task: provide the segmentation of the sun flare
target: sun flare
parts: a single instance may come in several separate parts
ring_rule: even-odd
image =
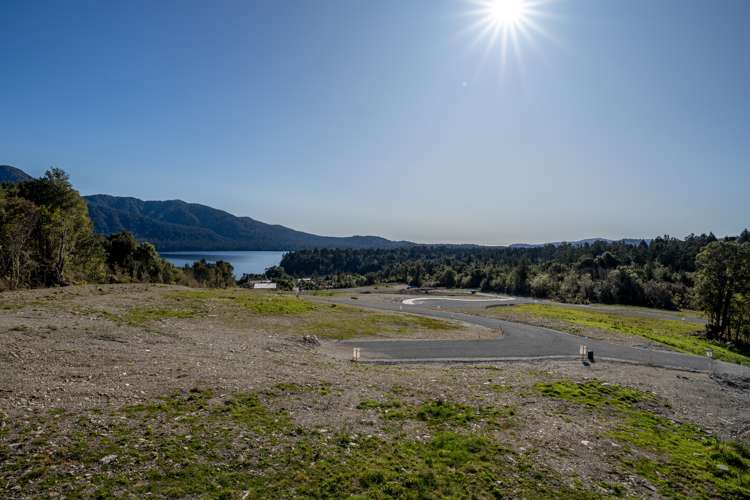
[[[488,14],[494,23],[503,26],[515,25],[523,20],[527,6],[525,0],[493,0],[488,5]]]
[[[467,0],[475,7],[468,13],[476,19],[470,29],[476,33],[476,43],[484,39],[487,43],[487,51],[498,44],[501,50],[501,60],[504,67],[508,58],[508,53],[512,50],[519,63],[521,59],[521,41],[526,41],[533,44],[532,35],[550,36],[540,25],[540,19],[549,16],[546,6],[555,0]]]

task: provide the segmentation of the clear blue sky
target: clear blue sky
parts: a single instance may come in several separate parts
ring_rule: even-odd
[[[501,49],[467,29],[475,20],[470,2],[458,0],[156,1],[101,2],[6,0],[0,3],[0,161],[39,175],[52,164],[66,170],[83,194],[105,193],[151,199],[179,199],[207,204],[237,214],[322,234],[371,234],[423,242],[472,242],[494,244],[578,239],[591,236],[634,237],[709,231],[735,235],[750,222],[750,2],[744,0],[558,0],[539,7],[547,15],[534,18],[548,35],[533,32],[520,42],[520,55],[501,63]]]

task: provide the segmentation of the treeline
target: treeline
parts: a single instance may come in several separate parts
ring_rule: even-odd
[[[288,274],[299,276],[326,276],[338,282],[345,282],[353,279],[359,283],[400,282],[416,286],[440,286],[450,288],[468,288],[579,303],[592,302],[615,303],[671,308],[689,306],[697,253],[707,244],[717,239],[712,235],[690,236],[684,240],[663,236],[655,239],[649,244],[644,241],[637,245],[603,241],[582,245],[563,244],[529,248],[426,246],[387,250],[319,250],[294,252],[284,255],[281,265]]]
[[[85,202],[71,184],[66,173],[59,169],[50,169],[42,178],[16,183],[0,184],[0,290],[37,287],[60,286],[81,283],[115,283],[130,282],[175,283],[193,286],[225,287],[234,285],[232,266],[224,261],[213,264],[202,261],[180,269],[162,259],[152,244],[138,242],[131,233],[124,232],[106,237],[94,234]]]
[[[528,248],[489,247],[423,246],[385,250],[309,250],[286,253],[280,265],[287,274],[297,277],[308,276],[324,280],[332,287],[347,287],[397,281],[418,287],[433,286],[474,289],[576,303],[603,303],[635,305],[667,309],[698,308],[705,310],[709,316],[711,332],[715,337],[739,343],[750,342],[750,233],[745,229],[739,237],[719,240],[712,234],[691,235],[682,240],[667,236],[634,245],[623,242],[598,242],[581,245],[562,244]]]

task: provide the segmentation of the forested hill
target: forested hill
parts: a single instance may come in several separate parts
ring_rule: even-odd
[[[12,183],[23,182],[27,181],[32,180],[32,177],[21,170],[17,168],[11,166],[5,165],[0,165],[0,183]]]
[[[297,231],[283,226],[264,223],[248,217],[238,217],[226,212],[203,205],[176,200],[164,201],[145,201],[135,198],[104,195],[84,196],[88,205],[89,213],[97,233],[108,235],[125,230],[132,232],[139,240],[150,241],[161,251],[178,250],[293,250],[313,248],[344,248],[353,249],[376,248],[392,248],[410,246],[410,242],[394,241],[374,236],[328,237]]]
[[[698,254],[717,239],[713,234],[689,235],[683,240],[666,236],[656,238],[649,243],[643,241],[634,245],[626,241],[615,242],[601,241],[579,245],[568,244],[537,246],[527,248],[422,246],[382,250],[321,250],[291,252],[282,257],[281,268],[291,276],[316,276],[330,279],[334,286],[353,286],[383,282],[405,282],[415,286],[439,286],[451,288],[478,288],[490,292],[499,292],[582,303],[595,302],[629,304],[663,308],[698,307],[693,301],[694,275],[698,267]],[[729,249],[735,250],[729,243],[744,244],[743,251],[750,255],[750,233],[746,229],[739,237],[725,238]],[[742,261],[741,269],[750,269],[750,261]],[[735,276],[733,269],[727,276]]]

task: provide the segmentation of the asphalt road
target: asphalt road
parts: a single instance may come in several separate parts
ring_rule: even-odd
[[[445,307],[484,307],[509,303],[505,297],[493,301],[487,296],[475,296],[459,302],[455,297],[445,298],[430,297],[430,300],[407,300],[405,304],[399,300],[384,300],[379,296],[358,295],[358,299],[346,298],[336,298],[327,300],[375,309],[409,313],[438,318],[456,320],[489,328],[503,330],[504,336],[495,339],[477,340],[356,340],[340,342],[342,346],[361,348],[362,361],[389,363],[402,362],[480,361],[535,359],[577,359],[580,345],[586,345],[589,351],[594,351],[595,362],[616,361],[685,370],[707,372],[711,371],[750,377],[750,368],[708,359],[704,357],[675,352],[632,347],[573,335],[544,328],[475,315],[448,311]]]

